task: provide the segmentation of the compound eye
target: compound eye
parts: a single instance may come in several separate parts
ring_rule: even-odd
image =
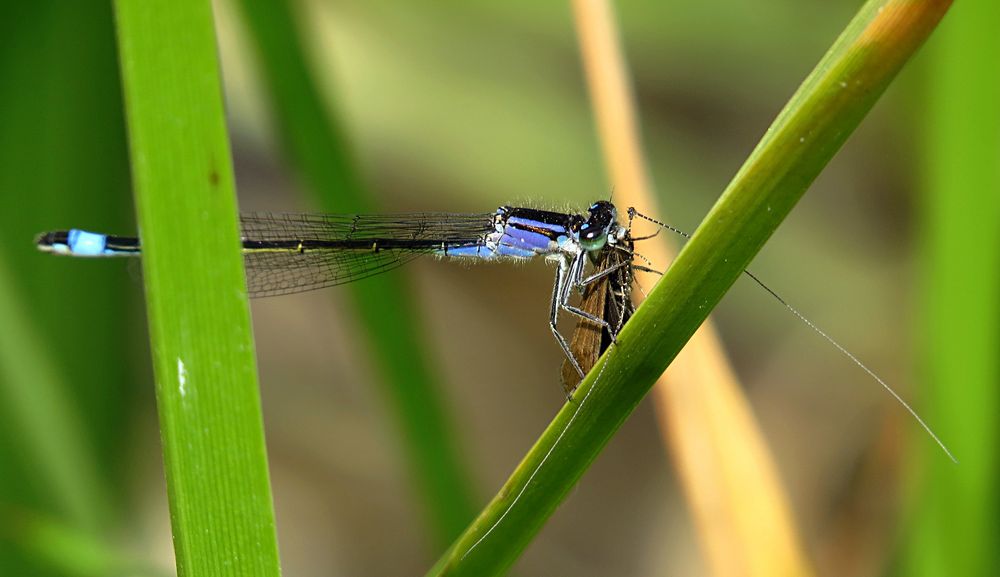
[[[589,208],[589,216],[580,229],[580,241],[583,248],[589,251],[596,251],[602,249],[607,243],[609,232],[616,219],[616,211],[614,205],[607,201],[598,201]]]

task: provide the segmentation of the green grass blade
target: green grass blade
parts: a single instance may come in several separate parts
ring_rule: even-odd
[[[142,245],[147,307],[174,543],[179,575],[280,575],[249,310],[239,240],[233,174],[226,128],[211,5],[207,0],[120,0],[115,3],[136,205]]]
[[[425,348],[418,337],[417,318],[406,290],[395,278],[380,276],[344,288],[352,292],[357,314],[361,318],[396,417],[409,461],[438,543],[442,547],[451,542],[474,516],[472,492],[460,458],[454,430],[426,359]],[[339,125],[328,111],[308,70],[305,56],[288,3],[277,0],[244,0],[241,4],[255,43],[287,154],[325,211],[335,213],[376,213],[354,164],[351,153]]]
[[[960,4],[942,27],[930,50],[929,106],[925,117],[927,177],[921,216],[922,319],[920,364],[929,416],[952,445],[962,463],[957,467],[926,451],[919,438],[915,442],[927,470],[921,473],[923,485],[915,495],[912,540],[906,549],[906,576],[993,575],[997,565],[997,544],[1000,539],[997,486],[1000,469],[1000,433],[997,418],[1000,411],[1000,265],[1000,76],[995,71],[1000,48],[997,25],[1000,21],[1000,4],[989,0],[969,0]]]
[[[497,575],[512,564],[593,460],[690,337],[868,111],[904,63],[921,44],[951,4],[947,1],[868,1],[789,102],[679,256],[619,336],[618,343],[580,386],[572,402],[563,408],[487,508],[431,571],[431,575]]]

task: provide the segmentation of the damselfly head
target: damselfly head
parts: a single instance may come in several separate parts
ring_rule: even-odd
[[[602,200],[591,205],[588,210],[588,219],[579,227],[579,237],[580,245],[586,250],[592,252],[601,250],[607,244],[609,235],[612,231],[613,227],[617,227],[617,210],[611,202]]]

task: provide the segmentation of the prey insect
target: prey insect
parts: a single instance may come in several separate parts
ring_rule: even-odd
[[[634,310],[631,298],[631,292],[634,280],[633,260],[634,256],[633,240],[629,234],[617,246],[605,248],[593,261],[595,274],[604,274],[584,287],[579,307],[583,311],[604,321],[600,323],[587,319],[580,319],[571,337],[570,350],[583,372],[589,373],[601,355],[614,341],[621,329],[631,316]],[[567,395],[571,395],[581,381],[581,377],[567,359],[561,365],[561,380]]]

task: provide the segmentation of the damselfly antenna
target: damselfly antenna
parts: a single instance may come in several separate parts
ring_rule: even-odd
[[[742,271],[751,279],[771,295],[790,312],[820,336],[828,342],[882,386],[915,420],[953,462],[958,463],[958,461],[951,452],[930,427],[908,403],[885,381],[853,354],[828,334],[807,318],[749,270]],[[652,223],[660,228],[668,230],[686,239],[690,239],[691,235],[670,225],[637,212],[634,208],[630,207],[628,211],[629,221],[637,217]]]

